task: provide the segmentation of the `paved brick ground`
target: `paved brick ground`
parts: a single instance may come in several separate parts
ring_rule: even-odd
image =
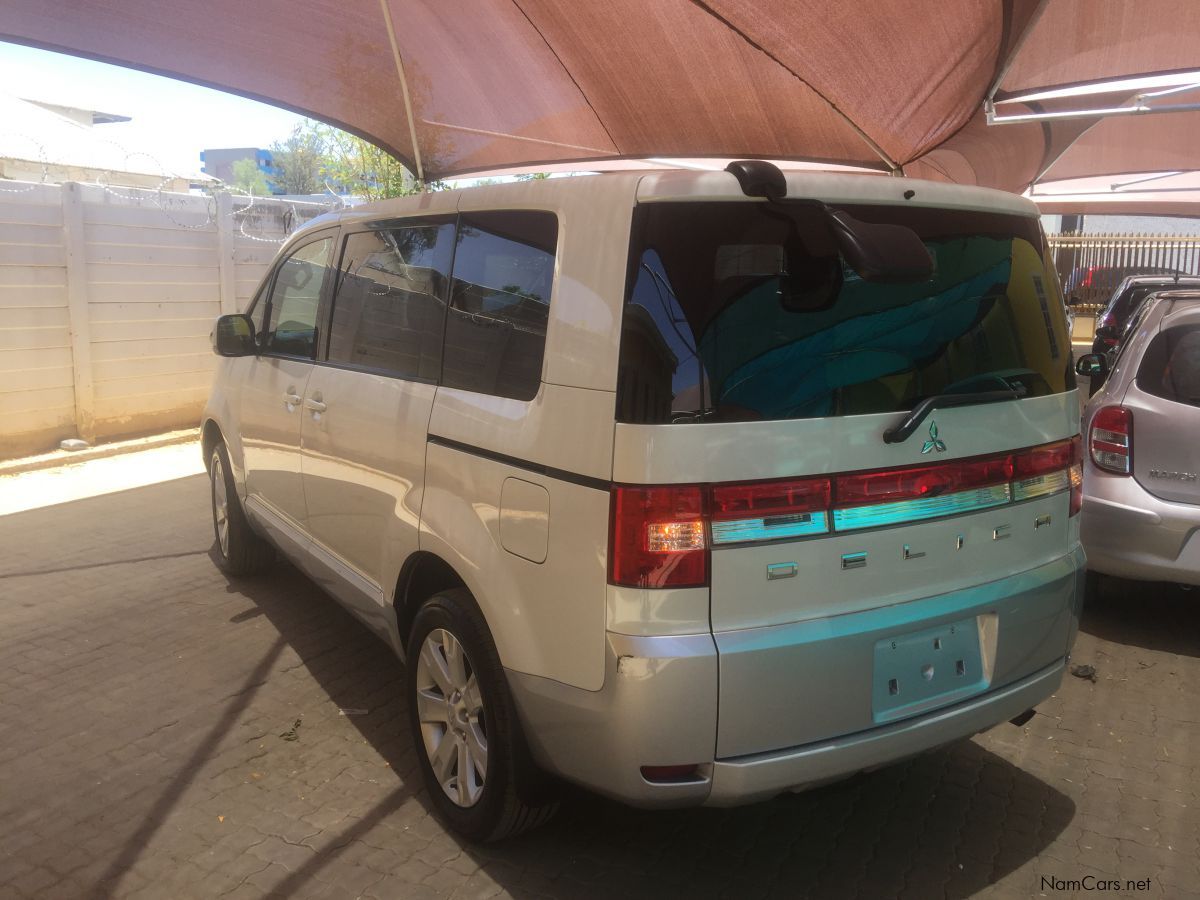
[[[1040,877],[1150,879],[1150,889],[1129,896],[1200,897],[1200,699],[1200,596],[1171,589],[1116,587],[1090,607],[1075,657],[1097,668],[1097,683],[1072,678],[1023,730],[1006,725],[970,742],[812,793],[742,809],[646,813],[573,793],[552,826],[502,846],[467,847],[446,834],[428,812],[399,699],[400,668],[386,649],[294,571],[282,565],[271,577],[230,585],[209,558],[206,483],[192,478],[0,518],[0,896],[29,898],[124,897],[586,897],[932,897],[1069,895],[1042,887]],[[369,710],[362,716],[340,716],[339,708]]]

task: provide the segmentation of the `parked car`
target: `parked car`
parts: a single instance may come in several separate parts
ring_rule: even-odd
[[[1103,312],[1097,317],[1092,348],[1092,353],[1107,353],[1115,348],[1130,317],[1151,294],[1166,289],[1175,288],[1200,288],[1200,277],[1177,275],[1166,277],[1154,275],[1126,276],[1113,293]]]
[[[277,548],[355,613],[407,662],[406,695],[414,744],[434,809],[464,836],[492,840],[542,821],[554,807],[551,774],[637,806],[731,805],[763,799],[890,762],[1020,717],[1058,688],[1076,633],[1084,558],[1078,539],[1080,448],[1073,362],[1055,272],[1044,257],[1037,207],[1008,193],[902,179],[784,173],[764,162],[740,162],[727,171],[608,175],[477,187],[367,205],[318,218],[287,242],[245,314],[222,316],[213,332],[220,365],[202,423],[219,562],[232,576],[264,570]]]
[[[1083,417],[1089,452],[1084,464],[1084,494],[1081,532],[1091,571],[1134,579],[1200,584],[1200,467],[1194,438],[1200,428],[1200,291],[1159,293],[1151,296],[1134,318],[1131,332],[1119,348],[1110,372],[1106,355],[1092,354],[1078,360],[1079,372],[1104,375],[1102,387],[1088,403]]]
[[[1119,266],[1099,265],[1074,268],[1064,281],[1063,292],[1069,305],[1096,303],[1102,303],[1109,299],[1118,286],[1128,277],[1142,275],[1174,276],[1185,274],[1177,270],[1167,267],[1143,265],[1127,265]]]

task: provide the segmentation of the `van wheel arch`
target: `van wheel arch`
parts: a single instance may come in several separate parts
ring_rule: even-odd
[[[399,576],[393,602],[401,646],[407,647],[414,620],[422,605],[428,600],[439,593],[456,588],[466,588],[466,584],[451,565],[434,553],[427,551],[417,551],[407,559]],[[472,600],[478,608],[478,603],[472,595]]]
[[[208,419],[203,423],[201,436],[202,442],[202,452],[206,471],[208,471],[211,463],[211,458],[216,446],[220,444],[225,443],[223,433],[214,419]]]

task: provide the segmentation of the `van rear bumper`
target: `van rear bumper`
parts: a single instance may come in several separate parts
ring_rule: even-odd
[[[733,806],[770,798],[792,788],[813,785],[886,764],[971,736],[1015,717],[1046,699],[1058,689],[1067,663],[1064,657],[1022,681],[937,712],[866,732],[790,750],[716,761],[713,766],[712,787],[705,804],[715,806]]]
[[[780,690],[729,693],[721,648],[729,635],[746,636],[746,632],[668,636],[631,636],[608,633],[605,683],[601,691],[589,692],[543,678],[507,670],[510,688],[534,756],[545,769],[600,793],[640,807],[723,806],[752,802],[875,767],[970,736],[1016,716],[1047,698],[1058,688],[1074,638],[1082,597],[1083,552],[1078,549],[1051,563],[989,584],[981,597],[979,588],[905,603],[905,630],[959,620],[966,612],[995,615],[1002,652],[1023,659],[1023,665],[1001,668],[982,692],[897,720],[871,722],[871,702],[861,683],[839,687],[838,679],[808,680],[806,671],[815,659],[833,673],[839,658],[870,653],[878,639],[870,612],[840,617],[841,639],[797,641],[794,647],[773,639],[764,642],[761,654],[744,645],[737,654],[743,664],[764,668],[777,679],[790,667],[823,704],[840,698],[869,724],[787,744],[769,743],[778,711],[766,709]],[[642,777],[641,766],[697,765],[695,777],[678,783],[651,782]],[[719,753],[718,706],[722,725],[738,720],[742,747],[760,740],[761,751]],[[793,626],[780,626],[776,631],[774,638],[791,637]],[[792,708],[791,719],[804,718],[803,710]]]

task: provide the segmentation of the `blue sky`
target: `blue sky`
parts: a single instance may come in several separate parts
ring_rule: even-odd
[[[159,160],[165,173],[188,175],[200,171],[199,152],[206,147],[265,147],[288,136],[302,117],[268,105],[175,80],[56,53],[0,42],[0,90],[18,97],[99,110],[132,117],[132,122],[97,126],[105,137],[132,152],[144,153]]]

